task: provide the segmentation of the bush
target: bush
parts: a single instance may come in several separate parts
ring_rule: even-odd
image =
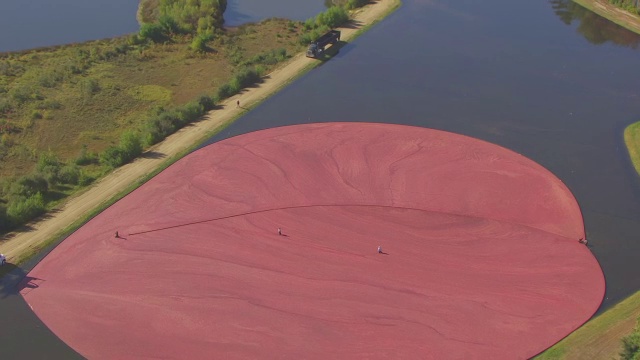
[[[623,350],[619,354],[621,360],[634,360],[640,358],[640,323],[630,335],[625,336],[622,340],[622,346]]]
[[[80,172],[80,175],[78,181],[78,185],[82,186],[86,186],[92,183],[95,179],[92,177],[88,175],[83,172]]]
[[[145,40],[149,40],[153,42],[158,43],[165,42],[168,38],[164,32],[164,28],[159,24],[146,23],[141,25],[140,29],[139,34],[140,39]]]
[[[142,153],[143,148],[140,136],[136,133],[132,131],[126,131],[122,134],[119,149],[120,147],[122,158],[123,163],[127,163],[134,159]]]
[[[79,84],[83,94],[88,97],[92,96],[101,90],[99,84],[97,80],[92,78],[87,78],[82,80]]]
[[[197,101],[193,101],[177,108],[176,111],[178,115],[179,122],[178,124],[180,128],[187,124],[197,120],[205,113],[204,107]]]
[[[259,64],[271,65],[276,64],[288,58],[287,49],[281,48],[274,50],[261,54],[259,54],[250,59],[240,63],[241,66],[248,66],[252,65]]]
[[[25,199],[23,198],[17,199],[9,203],[7,210],[7,216],[12,223],[16,225],[24,224],[45,212],[45,203],[42,194],[39,192]]]
[[[115,146],[111,146],[104,150],[100,155],[100,163],[104,165],[112,168],[116,168],[125,163],[124,158],[122,152],[120,148]]]
[[[38,193],[46,193],[49,185],[46,179],[42,175],[38,174],[32,174],[30,175],[26,175],[11,183],[7,192],[9,196],[13,198],[22,197],[27,198],[32,196]]]
[[[74,163],[77,165],[85,165],[94,164],[98,162],[98,155],[95,153],[89,152],[86,145],[83,145],[83,146],[80,153],[76,159],[75,158]]]
[[[170,36],[182,33],[183,32],[181,27],[175,19],[169,15],[166,14],[159,17],[158,21],[158,25],[162,28],[164,34],[170,37]]]
[[[42,101],[37,104],[36,103],[36,108],[40,110],[54,110],[59,109],[63,106],[62,105],[59,101],[55,100],[47,99],[43,101]]]
[[[334,28],[345,23],[349,20],[349,16],[346,10],[342,7],[337,6],[333,6],[324,12],[319,14],[316,18],[315,22],[318,27],[324,25],[330,28]]]
[[[77,185],[79,181],[80,175],[80,170],[78,166],[74,164],[69,164],[60,169],[59,174],[59,179],[61,183],[66,184]]]
[[[50,151],[49,152],[40,154],[36,167],[37,172],[45,178],[49,184],[56,184],[60,182],[59,174],[62,164],[58,157]]]
[[[199,105],[201,105],[204,111],[209,111],[215,108],[216,102],[214,99],[206,95],[203,95],[199,97],[198,101],[197,101]]]
[[[169,113],[163,113],[152,118],[145,124],[143,140],[145,145],[148,146],[155,144],[163,140],[167,136],[177,130]]]
[[[193,51],[201,53],[205,53],[205,52],[209,51],[207,44],[212,38],[211,34],[206,33],[208,34],[202,34],[195,36],[191,43],[190,47]]]
[[[228,84],[223,84],[218,90],[217,95],[220,99],[224,99],[232,96],[236,94],[238,91],[237,89],[233,89],[231,85],[227,83]]]
[[[197,30],[199,34],[207,32],[211,32],[222,27],[224,21],[223,14],[227,5],[227,0],[191,0],[187,1],[181,0],[160,0],[159,12],[162,14],[158,21],[167,16],[178,25],[183,32],[193,32]]]
[[[0,206],[0,233],[4,233],[9,231],[10,229],[11,231],[12,225],[10,219],[8,216],[4,207]]]
[[[366,5],[371,1],[369,0],[349,0],[346,5],[346,8],[349,9],[353,9],[362,7]]]

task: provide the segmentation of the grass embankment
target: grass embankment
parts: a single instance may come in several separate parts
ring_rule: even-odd
[[[640,121],[630,125],[625,129],[624,134],[624,140],[632,162],[638,174],[640,175]]]
[[[540,360],[547,359],[608,359],[617,358],[621,348],[621,339],[632,331],[640,314],[640,292],[637,292],[605,312],[592,319],[580,328],[572,333],[564,339],[535,358]]]

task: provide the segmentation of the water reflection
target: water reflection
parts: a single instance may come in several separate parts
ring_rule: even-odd
[[[248,23],[255,22],[268,18],[276,17],[294,20],[305,20],[312,17],[325,10],[327,1],[323,0],[280,0],[276,1],[254,0],[228,0],[228,5],[224,15],[226,26],[237,26]]]
[[[570,25],[579,20],[577,31],[587,39],[590,43],[598,45],[610,42],[614,44],[626,47],[637,48],[640,41],[640,36],[594,13],[571,0],[549,0],[555,13],[563,23]]]

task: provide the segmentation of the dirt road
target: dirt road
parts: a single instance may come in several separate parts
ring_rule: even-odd
[[[133,162],[117,169],[94,184],[90,189],[66,202],[60,209],[46,216],[42,220],[29,224],[30,231],[7,234],[0,243],[0,252],[6,255],[9,262],[13,262],[24,254],[39,247],[58,233],[89,212],[109,200],[146,175],[162,165],[165,160],[174,156],[205,139],[212,131],[242,114],[246,108],[251,108],[277,91],[318,61],[307,58],[302,54],[298,54],[279,69],[271,73],[259,87],[249,89],[241,94],[228,99],[221,105],[221,109],[214,110],[205,116],[204,120],[182,129],[148,150],[156,156],[138,158]],[[341,39],[347,41],[354,38],[359,30],[381,19],[400,3],[400,0],[377,0],[354,13],[353,26],[341,29]],[[238,108],[235,103],[239,99],[242,107]]]

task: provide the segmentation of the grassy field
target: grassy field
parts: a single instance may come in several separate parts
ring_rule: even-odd
[[[268,73],[279,62],[304,49],[300,41],[304,24],[285,20],[272,19],[255,24],[250,24],[218,33],[207,45],[207,52],[196,52],[189,47],[192,36],[176,36],[164,44],[142,42],[135,36],[14,53],[0,54],[0,233],[15,226],[19,218],[9,218],[11,210],[16,213],[17,206],[32,200],[34,192],[29,195],[16,186],[17,180],[35,174],[36,164],[40,167],[36,174],[43,174],[41,160],[50,153],[65,171],[80,179],[73,182],[49,181],[49,187],[44,193],[40,205],[30,206],[36,209],[51,209],[68,196],[111,170],[110,166],[98,161],[99,155],[107,149],[119,145],[124,133],[133,131],[142,139],[151,119],[156,118],[168,110],[197,100],[202,94],[216,99],[220,89],[236,80],[238,74],[257,67]],[[28,214],[29,209],[18,214]]]
[[[0,177],[4,178],[28,174],[33,168],[39,154],[50,150],[66,161],[77,157],[85,146],[89,152],[99,152],[118,142],[121,134],[125,129],[140,126],[152,109],[187,103],[202,94],[214,94],[219,86],[229,81],[238,65],[256,55],[274,49],[285,49],[289,53],[299,52],[302,47],[297,41],[300,33],[300,24],[282,20],[271,20],[229,31],[209,44],[211,51],[204,54],[197,54],[188,49],[188,42],[126,49],[128,39],[118,39],[5,55],[0,60],[0,125],[6,130],[0,130],[2,138],[0,148]]]

